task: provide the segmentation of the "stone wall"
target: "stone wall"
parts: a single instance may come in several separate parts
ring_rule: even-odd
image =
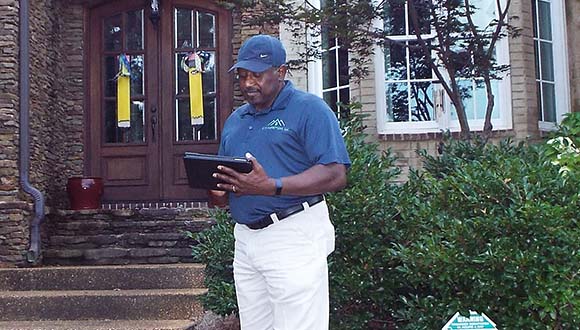
[[[0,0],[0,77],[0,215],[0,263],[25,264],[25,255],[29,242],[29,222],[32,217],[33,200],[19,188],[19,121],[20,101],[29,103],[29,133],[30,158],[29,175],[31,185],[44,194],[47,206],[58,207],[65,201],[65,181],[71,172],[82,173],[82,106],[83,102],[82,67],[82,9],[63,5],[64,1],[50,0],[29,1],[30,100],[19,100],[19,1]],[[67,115],[67,108],[77,112],[76,117]]]
[[[19,0],[0,0],[0,264],[21,264],[25,261],[24,254],[28,245],[28,221],[30,214],[31,204],[19,190],[19,107],[19,68],[18,64],[19,46]]]
[[[78,211],[58,210],[48,215],[48,220],[43,226],[43,258],[43,264],[59,265],[140,264],[192,262],[191,246],[198,243],[187,236],[185,232],[198,233],[216,222],[208,217],[207,209],[166,208],[155,210],[150,209],[132,210],[84,210]]]

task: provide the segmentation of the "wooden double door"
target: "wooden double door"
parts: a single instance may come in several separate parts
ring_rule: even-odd
[[[88,45],[86,56],[88,73],[87,101],[88,105],[86,156],[87,173],[105,178],[104,201],[169,201],[206,199],[206,191],[188,188],[182,157],[185,151],[213,153],[217,152],[221,128],[232,108],[232,75],[226,72],[232,63],[231,28],[230,12],[210,1],[196,0],[128,0],[108,2],[90,9],[87,31]],[[203,124],[192,125],[190,114],[189,79],[185,58],[196,52],[203,63],[202,83],[203,99]],[[118,101],[123,93],[118,90],[118,76],[122,59],[126,59],[130,71],[129,116],[129,127],[121,127]]]

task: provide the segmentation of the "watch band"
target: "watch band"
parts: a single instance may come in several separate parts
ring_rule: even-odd
[[[275,181],[275,186],[276,188],[275,195],[281,195],[283,185],[282,184],[282,179],[280,178],[276,178]]]

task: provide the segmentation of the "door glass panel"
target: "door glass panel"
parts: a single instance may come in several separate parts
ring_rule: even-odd
[[[145,60],[144,51],[144,43],[143,10],[140,9],[109,17],[104,19],[104,47],[102,56],[103,74],[103,115],[104,119],[103,134],[105,143],[143,143],[145,139],[144,129],[145,90],[144,64]],[[117,102],[119,96],[117,92],[118,84],[118,77],[120,70],[119,59],[124,54],[128,60],[130,77],[129,100],[129,127],[119,127]]]
[[[122,15],[116,15],[105,19],[104,24],[104,51],[117,51],[121,49],[122,41],[121,29],[122,19]]]
[[[138,51],[143,49],[144,40],[143,31],[143,9],[135,11],[128,12],[126,18],[127,16],[127,25],[126,48],[129,50],[136,50]]]
[[[136,55],[134,56],[130,56],[130,61],[131,69],[130,67],[131,75],[131,96],[142,96],[144,93],[144,78],[143,80],[144,72],[144,55]]]
[[[213,14],[205,13],[198,13],[199,40],[199,47],[215,47],[215,17]]]
[[[175,48],[189,48],[193,47],[193,35],[192,14],[191,10],[177,8],[175,11],[175,33],[176,37]]]
[[[104,97],[116,97],[117,91],[117,87],[116,76],[118,72],[117,56],[105,56],[104,63],[104,75],[105,73],[104,82]]]
[[[190,141],[213,140],[217,139],[216,104],[216,93],[217,77],[215,72],[216,54],[216,47],[215,16],[210,13],[198,11],[192,9],[176,8],[174,14],[176,21],[175,27],[174,54],[175,84],[175,141]],[[189,77],[187,71],[189,64],[183,59],[194,53],[201,59],[202,67],[203,120],[203,124],[192,125],[191,121],[190,106]],[[200,45],[197,49],[191,45]],[[191,20],[194,16],[197,20]]]
[[[143,101],[132,101],[130,107],[130,127],[126,128],[120,127],[117,126],[117,105],[116,100],[105,102],[105,143],[141,143],[145,141],[144,134],[144,113],[145,105]]]

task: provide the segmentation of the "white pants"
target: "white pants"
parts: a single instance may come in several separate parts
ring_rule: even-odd
[[[329,310],[328,275],[327,257],[334,249],[334,228],[329,219],[326,202],[323,201],[309,208],[307,204],[305,210],[259,230],[254,230],[237,223],[234,230],[235,240],[234,276],[242,330],[328,330]]]

